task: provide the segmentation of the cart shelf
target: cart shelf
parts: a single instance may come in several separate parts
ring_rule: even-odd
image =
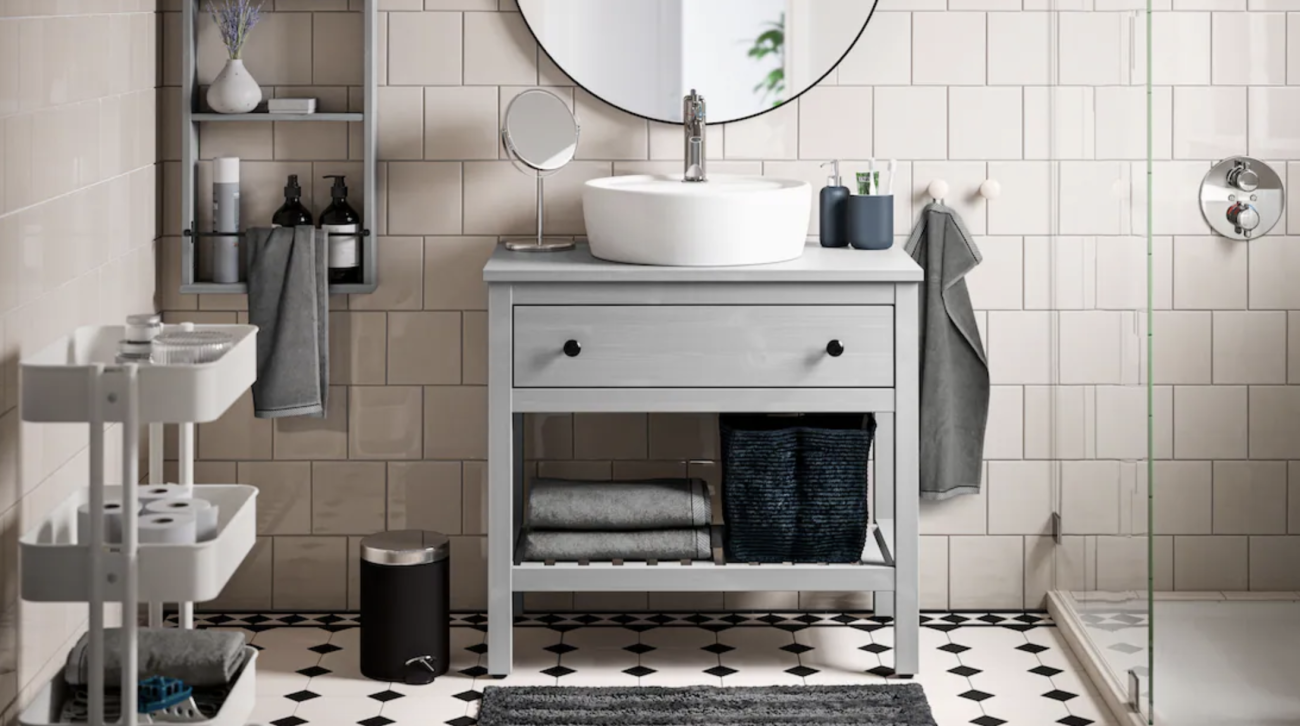
[[[125,326],[83,326],[21,362],[21,413],[23,421],[52,423],[87,422],[91,421],[90,398],[91,374],[98,366],[104,366],[109,398],[103,409],[105,422],[122,422],[126,413],[126,395],[113,395],[112,376],[118,345],[125,335]],[[234,334],[236,344],[215,362],[195,365],[140,365],[138,369],[139,401],[139,420],[143,423],[201,423],[217,419],[249,388],[256,378],[256,325],[193,325],[194,330],[218,330]]]
[[[215,599],[254,545],[256,532],[256,487],[242,485],[194,485],[191,497],[207,500],[219,507],[218,532],[214,539],[190,545],[140,545],[138,595],[142,602],[200,602]],[[77,542],[77,508],[89,500],[89,489],[82,489],[58,506],[35,528],[27,532],[19,541],[22,578],[22,599],[35,602],[90,602],[90,548]],[[125,599],[120,577],[111,577],[112,573],[122,571],[123,556],[111,553],[105,559],[106,572],[111,576],[105,587],[105,599],[119,601]],[[105,501],[120,499],[123,488],[109,485],[105,490]]]

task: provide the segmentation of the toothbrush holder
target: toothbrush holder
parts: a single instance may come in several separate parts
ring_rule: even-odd
[[[853,248],[864,250],[888,250],[894,244],[894,195],[854,195],[847,200],[846,223],[848,241]]]

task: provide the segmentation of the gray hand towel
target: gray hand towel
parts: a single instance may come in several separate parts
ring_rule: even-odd
[[[529,531],[524,534],[524,559],[531,561],[576,561],[581,560],[604,561],[619,559],[633,561],[652,560],[708,560],[712,557],[711,527],[690,529],[626,531],[620,532],[579,532]]]
[[[258,228],[248,231],[249,265],[248,302],[250,323],[259,327],[257,338],[257,378],[252,387],[256,417],[262,418],[301,416],[324,417],[327,405],[329,374],[327,251],[328,235],[307,225],[294,228]]]
[[[712,504],[706,483],[699,479],[666,479],[620,482],[583,482],[537,478],[531,485],[529,494],[528,524],[534,530],[645,530],[691,528],[710,525],[712,518]]]
[[[934,202],[925,208],[906,246],[907,251],[926,273],[920,295],[920,491],[923,499],[942,500],[958,494],[973,494],[979,492],[990,391],[988,365],[964,276],[983,260],[959,216],[950,208]]]
[[[175,628],[140,628],[137,632],[138,673],[143,677],[159,676],[179,679],[191,687],[223,686],[231,682],[243,663],[244,634],[234,631],[206,630],[187,630]],[[109,628],[104,630],[104,681],[107,688],[120,685],[122,671],[121,654],[123,640],[121,628]],[[84,633],[68,655],[63,678],[71,687],[88,684],[89,633]]]

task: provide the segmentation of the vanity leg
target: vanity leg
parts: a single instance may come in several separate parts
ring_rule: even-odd
[[[874,500],[871,512],[873,517],[877,519],[890,517],[894,511],[894,490],[897,484],[895,478],[895,417],[893,412],[875,413],[876,427],[874,446],[875,456],[875,473],[873,491]],[[882,617],[894,617],[894,593],[890,591],[874,592],[873,602],[875,615]],[[891,553],[894,548],[894,543],[889,543]]]
[[[489,293],[488,481],[488,673],[495,676],[506,676],[511,672],[514,605],[512,574],[514,547],[516,483],[515,438],[515,417],[511,409],[511,367],[512,363],[511,290],[509,286],[491,285]]]
[[[895,315],[897,369],[896,373],[895,452],[895,575],[895,670],[898,675],[916,675],[919,671],[919,323],[919,284],[898,284],[896,288]]]

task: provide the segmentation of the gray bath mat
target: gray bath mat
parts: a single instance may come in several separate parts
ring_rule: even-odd
[[[579,687],[490,687],[485,690],[478,720],[479,726],[822,726],[834,725],[875,726],[936,726],[921,684],[838,686],[724,687],[699,686],[684,688],[642,687],[583,688]]]

